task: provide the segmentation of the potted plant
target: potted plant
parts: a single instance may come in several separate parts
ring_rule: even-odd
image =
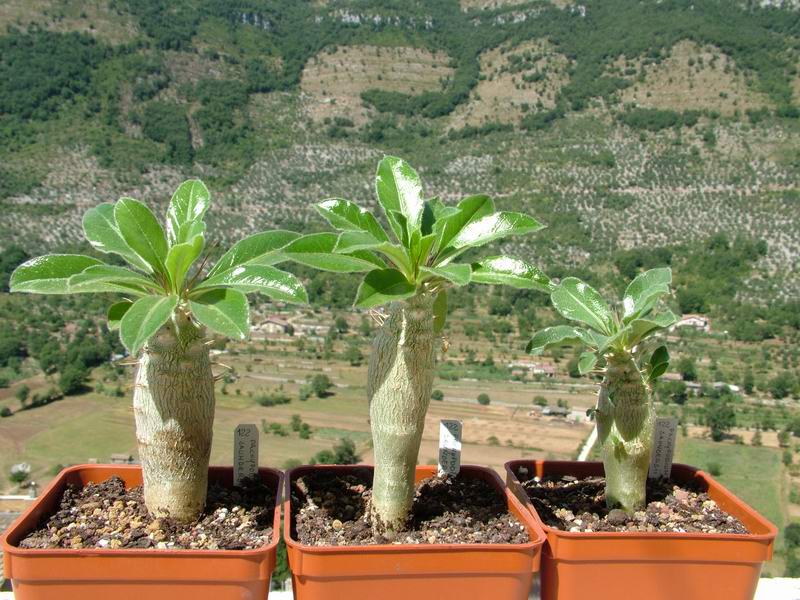
[[[392,578],[391,597],[420,592],[418,585],[424,584],[424,594],[452,597],[461,589],[468,597],[527,597],[531,574],[536,562],[537,532],[529,528],[530,542],[521,546],[472,544],[458,546],[424,543],[410,547],[403,543],[417,483],[437,470],[416,465],[433,381],[436,346],[447,317],[447,289],[472,283],[509,285],[521,288],[549,290],[549,279],[535,267],[509,256],[494,256],[469,263],[458,261],[467,251],[508,236],[531,233],[543,227],[535,219],[520,213],[498,212],[488,195],[470,196],[451,208],[436,198],[425,200],[419,175],[403,160],[389,155],[379,162],[376,179],[376,194],[391,231],[393,240],[373,214],[348,200],[334,198],[319,203],[315,207],[339,233],[317,233],[298,238],[284,248],[285,256],[304,265],[335,272],[365,272],[355,298],[355,308],[370,309],[388,304],[388,312],[374,338],[369,362],[367,387],[375,462],[374,469],[362,467],[339,468],[332,476],[363,477],[361,485],[371,488],[369,504],[359,523],[368,524],[375,546],[323,548],[302,543],[296,537],[295,523],[300,506],[287,495],[285,532],[297,598],[342,597],[346,594],[374,594],[374,585]],[[486,468],[471,467],[463,471],[463,477],[483,479],[493,494],[507,494]],[[288,488],[315,470],[304,466],[287,474]],[[504,505],[516,515],[516,500],[509,494]],[[457,585],[455,575],[466,577]]]
[[[299,236],[287,231],[263,232],[241,240],[221,256],[207,272],[206,225],[203,220],[211,199],[202,181],[192,179],[181,184],[170,201],[166,216],[166,232],[147,206],[129,197],[97,206],[86,213],[83,222],[85,237],[97,251],[121,258],[128,266],[103,262],[88,255],[52,254],[29,260],[17,268],[10,278],[10,291],[43,294],[111,293],[124,296],[108,309],[108,328],[118,329],[122,343],[137,360],[133,404],[141,468],[85,466],[65,470],[8,532],[4,540],[5,567],[19,599],[42,597],[39,590],[55,595],[80,587],[82,598],[135,594],[136,590],[171,598],[177,589],[197,597],[239,597],[242,592],[265,596],[278,536],[276,527],[267,543],[249,550],[138,550],[110,537],[110,545],[82,549],[83,541],[54,547],[20,548],[23,538],[53,515],[68,484],[80,487],[103,481],[115,473],[129,485],[143,484],[144,519],[189,528],[205,510],[209,478],[229,488],[232,483],[231,468],[208,469],[215,406],[214,385],[207,332],[244,340],[250,327],[247,293],[260,292],[285,302],[306,303],[308,298],[302,284],[292,275],[271,266],[281,260],[280,248]],[[264,469],[261,477],[274,491],[277,518],[280,472]],[[209,547],[203,542],[189,547]]]
[[[762,563],[770,558],[776,528],[702,471],[683,465],[672,465],[670,481],[651,484],[651,499],[647,494],[655,420],[651,385],[668,369],[668,350],[662,344],[653,350],[657,334],[677,322],[671,310],[657,310],[659,300],[670,292],[671,272],[667,267],[642,272],[628,285],[618,311],[612,310],[595,289],[574,277],[566,278],[551,289],[551,305],[564,317],[579,324],[551,326],[536,333],[527,346],[530,353],[539,354],[549,347],[571,345],[585,348],[579,358],[579,372],[602,375],[597,405],[592,411],[604,462],[513,461],[506,464],[508,484],[531,509],[545,529],[548,540],[542,563],[542,596],[543,600],[591,598],[609,599],[635,596],[649,599],[702,598],[750,599],[754,593]],[[706,527],[705,518],[719,520]],[[673,482],[686,489],[672,488]]]

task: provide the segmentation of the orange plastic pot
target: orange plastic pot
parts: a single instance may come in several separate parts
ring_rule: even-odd
[[[676,482],[699,484],[722,509],[741,520],[751,533],[747,535],[724,534],[647,532],[566,532],[549,527],[542,523],[519,482],[536,476],[569,475],[580,477],[605,475],[601,462],[544,461],[517,460],[506,463],[507,485],[528,507],[545,531],[548,540],[542,553],[541,600],[618,600],[626,598],[641,598],[649,600],[753,600],[763,563],[771,558],[777,529],[771,523],[704,472],[686,465],[673,464],[671,476]]]
[[[282,491],[282,475],[280,471],[265,468],[259,470],[262,480],[276,487],[273,536],[269,544],[254,550],[223,550],[83,549],[23,549],[16,546],[25,536],[54,513],[67,484],[83,485],[101,482],[114,475],[120,476],[128,487],[142,484],[141,468],[137,466],[103,465],[81,465],[64,469],[28,510],[15,521],[2,538],[5,574],[11,581],[16,600],[171,600],[187,598],[194,600],[229,600],[260,599],[267,598],[271,574],[275,565],[280,526],[280,495]],[[209,481],[231,486],[233,475],[232,467],[209,467]]]
[[[308,546],[298,542],[294,526],[294,510],[291,500],[292,486],[298,478],[317,470],[334,471],[343,474],[359,472],[372,476],[372,466],[301,466],[286,472],[284,535],[293,579],[294,597],[299,600],[323,600],[354,598],[389,600],[407,600],[413,598],[444,600],[520,600],[528,598],[534,572],[538,571],[541,547],[544,540],[543,532],[523,505],[505,487],[500,476],[485,467],[462,466],[462,474],[488,481],[507,498],[509,511],[525,525],[531,539],[527,544],[436,544],[352,546]],[[416,481],[435,475],[436,466],[417,466]]]

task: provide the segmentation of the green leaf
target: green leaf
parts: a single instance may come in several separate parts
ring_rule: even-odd
[[[648,381],[654,381],[659,377],[664,374],[669,366],[670,357],[666,346],[662,345],[655,350],[652,355],[649,362],[649,370]]]
[[[282,253],[289,259],[302,264],[326,271],[351,273],[352,272],[363,272],[381,268],[385,266],[379,258],[366,251],[354,251],[347,254],[334,253],[338,235],[334,233],[318,233],[304,236],[296,239],[283,248]]]
[[[274,264],[286,258],[278,251],[291,242],[299,238],[300,234],[294,232],[281,230],[273,230],[259,233],[240,240],[223,255],[209,272],[209,277],[217,273],[229,270],[237,266],[248,263],[265,264]]]
[[[151,272],[152,268],[130,248],[121,235],[114,216],[114,205],[110,203],[103,203],[85,212],[83,219],[83,229],[85,237],[97,251],[108,253],[113,253],[121,256],[135,267]]]
[[[401,272],[395,269],[381,269],[369,272],[362,281],[356,294],[355,306],[359,308],[369,308],[390,302],[410,297],[416,293],[416,286],[409,282]]]
[[[421,181],[415,170],[402,159],[391,156],[385,156],[379,163],[376,176],[376,189],[379,202],[386,212],[398,238],[402,239],[401,233],[395,228],[400,225],[395,216],[390,212],[399,212],[407,219],[407,233],[420,229],[424,207]],[[392,223],[393,218],[396,222]]]
[[[125,313],[120,322],[120,337],[123,344],[128,350],[131,355],[135,355],[146,343],[170,318],[178,303],[178,298],[175,294],[168,296],[148,296],[138,299]]]
[[[114,207],[114,216],[122,236],[128,246],[155,271],[166,274],[164,263],[167,253],[167,242],[162,228],[153,214],[147,206],[131,198],[121,198]]]
[[[583,375],[592,371],[594,368],[598,360],[598,358],[596,354],[592,352],[583,352],[580,356],[578,364],[579,372]]]
[[[17,267],[11,275],[9,283],[11,292],[19,292],[49,294],[67,294],[72,292],[69,287],[69,279],[73,276],[94,265],[102,265],[101,261],[88,256],[64,254],[56,254],[38,257],[27,261]]]
[[[198,291],[210,288],[221,287],[233,288],[244,293],[255,292],[260,292],[274,299],[292,303],[307,304],[308,300],[307,294],[302,284],[294,275],[267,265],[245,264],[217,274],[201,282],[194,290]]]
[[[237,339],[245,339],[249,333],[250,328],[249,313],[249,308],[246,296],[242,292],[232,289],[223,288],[209,290],[191,299],[189,303],[192,313],[197,320],[208,328],[225,336]]]
[[[613,327],[613,319],[610,309],[598,292],[589,285],[574,277],[568,277],[561,281],[554,289],[551,294],[551,301],[555,309],[565,318],[582,322],[604,334],[611,334]]]
[[[631,343],[636,344],[641,340],[656,332],[670,327],[677,322],[677,317],[671,311],[667,310],[657,315],[639,319],[632,320],[629,324],[631,332]]]
[[[627,287],[623,297],[623,322],[627,323],[653,308],[659,296],[669,293],[669,286],[672,280],[671,268],[655,268],[647,271],[636,276]]]
[[[417,248],[417,252],[415,262],[416,265],[425,265],[428,260],[431,250],[435,242],[436,238],[435,234],[428,234],[420,237]]]
[[[123,267],[102,264],[92,266],[71,277],[68,283],[71,293],[87,293],[120,292],[134,291],[144,295],[148,294],[147,290],[155,291],[159,290],[159,286],[151,279],[139,273]]]
[[[179,243],[170,247],[166,260],[166,266],[172,282],[173,292],[180,293],[187,274],[191,266],[200,255],[203,249],[205,241],[203,235],[197,235],[188,242]]]
[[[446,248],[454,237],[469,223],[490,214],[495,211],[494,203],[488,195],[474,195],[461,200],[455,208],[448,207],[434,208],[437,220],[434,226],[434,232],[437,236],[437,241],[434,251],[438,252]]]
[[[420,271],[433,276],[442,278],[458,286],[463,286],[470,283],[471,275],[471,269],[470,265],[464,264],[455,263],[439,267],[420,267]]]
[[[340,234],[333,252],[347,254],[361,250],[368,251],[373,251],[381,253],[388,257],[400,270],[407,272],[411,272],[411,262],[404,248],[398,244],[393,244],[389,242],[380,242],[367,233],[361,232],[344,232]],[[380,267],[385,268],[385,263]]]
[[[112,331],[120,328],[121,320],[134,303],[128,300],[124,300],[114,304],[108,309],[107,313],[108,329]]]
[[[203,182],[197,179],[192,179],[184,182],[178,187],[171,199],[167,212],[167,231],[171,245],[187,242],[198,233],[181,227],[187,224],[195,222],[201,222],[210,204],[210,194]]]
[[[437,334],[443,330],[446,323],[448,304],[446,290],[441,290],[436,296],[433,303],[434,325],[434,333]]]
[[[522,260],[506,256],[492,256],[472,264],[472,282],[486,284],[507,285],[522,289],[534,289],[545,292],[551,292],[554,286],[546,275],[536,267]]]
[[[565,325],[557,325],[559,326],[548,327],[537,332],[529,342],[526,348],[526,352],[530,354],[537,355],[541,354],[547,349],[554,346],[571,345],[578,345],[584,342],[577,328]]]
[[[448,247],[457,250],[481,246],[498,239],[512,235],[520,235],[541,230],[544,226],[533,218],[520,213],[506,212],[497,212],[472,221],[460,230],[450,242]],[[446,247],[447,254],[452,255]]]
[[[389,242],[387,234],[377,220],[370,212],[347,200],[336,198],[332,198],[319,203],[314,207],[334,228],[345,231],[359,231],[366,232],[379,241]]]

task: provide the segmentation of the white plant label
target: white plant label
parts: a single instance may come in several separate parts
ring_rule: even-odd
[[[240,424],[235,428],[234,443],[234,485],[239,486],[244,479],[258,475],[258,466],[259,432],[255,424]]]
[[[461,463],[461,452],[462,422],[457,420],[449,419],[442,419],[440,422],[440,437],[438,467],[439,476],[444,475],[455,476],[459,474]]]
[[[654,424],[653,446],[648,478],[666,478],[670,477],[673,460],[678,422],[677,418],[667,417],[657,417]]]

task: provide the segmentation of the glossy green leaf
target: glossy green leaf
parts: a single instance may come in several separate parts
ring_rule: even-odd
[[[282,253],[290,260],[325,271],[340,272],[363,272],[381,268],[384,266],[381,260],[367,251],[354,251],[347,254],[334,253],[338,237],[335,233],[319,233],[306,235],[296,239],[283,248]]]
[[[565,325],[549,327],[538,331],[528,343],[526,350],[529,354],[538,355],[542,353],[547,349],[554,346],[571,345],[577,345],[583,343],[582,337],[577,329],[573,327]]]
[[[568,277],[561,281],[553,290],[551,294],[551,301],[555,309],[565,318],[581,322],[604,334],[611,334],[613,327],[613,318],[610,309],[598,292],[589,285],[574,277]]]
[[[369,272],[362,281],[357,292],[355,306],[359,308],[369,308],[413,296],[416,292],[416,286],[409,282],[401,272],[395,269],[382,269]]]
[[[281,230],[273,230],[255,234],[239,241],[227,251],[223,255],[209,272],[209,277],[217,273],[232,269],[237,266],[248,263],[265,264],[275,264],[286,259],[279,251],[289,243],[299,238],[300,234],[294,232]]]
[[[192,179],[184,182],[178,187],[171,199],[167,212],[167,231],[171,245],[188,242],[198,232],[187,229],[183,225],[195,222],[201,222],[210,204],[210,194],[203,182],[197,179]]]
[[[361,231],[369,234],[378,241],[388,242],[389,238],[383,228],[370,212],[347,200],[336,198],[332,198],[319,203],[315,206],[317,210],[334,228],[345,231]]]
[[[579,358],[578,364],[579,372],[583,375],[592,371],[595,367],[597,363],[598,359],[597,355],[592,352],[582,352]]]
[[[241,292],[234,289],[220,288],[208,290],[191,299],[189,303],[192,313],[197,320],[208,328],[223,335],[236,339],[245,339],[249,333],[250,328],[249,313],[249,307],[246,296]]]
[[[645,318],[637,319],[632,320],[629,324],[631,332],[631,343],[634,344],[654,333],[670,327],[677,322],[677,317],[671,311],[667,310],[657,315],[652,315]]]
[[[420,272],[436,277],[444,279],[458,286],[463,286],[470,283],[471,275],[471,265],[454,263],[440,267],[420,267]]]
[[[654,381],[659,377],[665,373],[669,366],[670,357],[666,346],[659,346],[653,353],[649,362],[649,373],[648,377],[649,381]]]
[[[67,294],[72,292],[69,287],[69,279],[88,268],[97,265],[102,265],[101,261],[88,256],[65,254],[55,254],[38,257],[27,261],[17,267],[12,274],[9,281],[10,291],[45,294]]]
[[[148,207],[142,203],[130,198],[121,198],[114,207],[114,216],[120,232],[127,245],[155,271],[166,274],[164,263],[167,253],[167,243],[162,227]]]
[[[178,302],[178,298],[175,294],[168,296],[148,296],[138,299],[125,313],[120,322],[120,337],[123,344],[128,350],[131,355],[135,355],[146,343],[170,318]]]
[[[437,220],[434,226],[434,232],[437,236],[437,242],[434,248],[437,252],[448,247],[453,238],[465,227],[472,222],[495,212],[495,206],[493,201],[488,195],[474,195],[461,200],[455,208],[446,207],[440,208],[436,214]]]
[[[447,294],[446,290],[441,290],[436,296],[433,303],[434,325],[434,333],[437,334],[443,330],[446,323],[447,313],[448,307]]]
[[[492,241],[512,235],[520,235],[537,231],[543,228],[543,225],[531,217],[520,213],[506,212],[497,212],[472,221],[462,228],[449,243],[448,247],[457,250],[484,245]]]
[[[299,279],[292,274],[267,265],[245,264],[214,275],[201,282],[195,289],[199,292],[205,289],[217,287],[229,287],[245,293],[254,292],[260,292],[274,299],[292,303],[306,304],[308,300],[307,293]]]
[[[436,240],[436,234],[428,234],[420,237],[416,250],[415,264],[420,265],[426,265]]]
[[[407,273],[411,272],[411,262],[404,248],[398,244],[393,244],[389,242],[379,242],[369,234],[364,232],[344,232],[340,234],[333,252],[346,254],[361,251],[372,251],[380,253],[389,258],[397,268]],[[379,266],[385,268],[385,263]]]
[[[92,266],[69,278],[68,285],[72,293],[92,293],[132,291],[147,295],[148,290],[154,291],[159,289],[158,285],[151,279],[137,272],[118,266],[101,264]]]
[[[398,211],[390,211],[389,215],[399,229],[398,241],[400,242],[403,247],[410,249],[411,245],[407,217]]]
[[[459,212],[459,208],[446,205],[437,197],[431,199],[427,202],[432,211],[435,221],[439,221],[447,218]],[[493,212],[493,209],[488,212]]]
[[[647,271],[636,276],[627,287],[623,297],[623,322],[628,322],[644,314],[653,307],[660,296],[668,293],[672,278],[671,268],[655,268]]]
[[[424,207],[421,181],[415,170],[402,159],[391,156],[387,156],[379,162],[376,177],[376,189],[379,202],[387,212],[387,217],[392,211],[401,213],[406,219],[408,233],[420,229]],[[389,220],[398,220],[393,216]],[[399,232],[395,231],[399,236]]]
[[[550,280],[544,273],[534,266],[522,260],[506,256],[492,256],[472,264],[472,282],[485,284],[506,285],[522,289],[534,289],[545,292],[550,292],[554,287]]]
[[[166,267],[172,282],[172,288],[176,293],[180,293],[187,274],[191,266],[197,259],[203,250],[205,241],[203,235],[197,235],[187,242],[179,243],[170,247],[166,260]]]
[[[123,300],[112,305],[107,312],[107,321],[108,329],[112,331],[120,328],[121,320],[133,304],[134,303],[128,300]]]
[[[151,272],[152,268],[130,248],[121,235],[114,216],[114,205],[110,203],[103,203],[88,210],[84,215],[82,224],[85,237],[96,250],[106,253],[113,253],[121,256],[135,267]]]

